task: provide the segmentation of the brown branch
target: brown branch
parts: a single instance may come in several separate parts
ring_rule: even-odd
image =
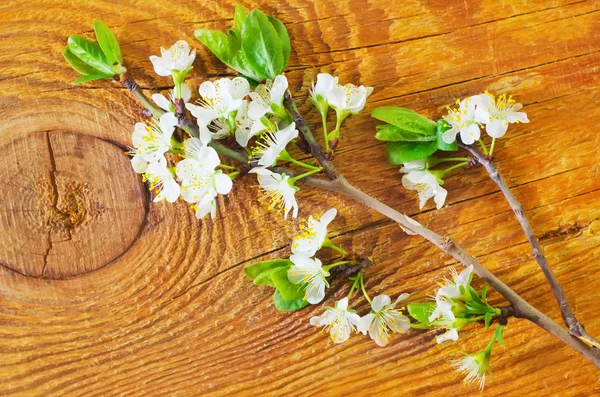
[[[580,353],[600,369],[600,350],[591,347],[572,336],[565,329],[531,305],[484,267],[474,258],[457,245],[451,237],[443,237],[426,228],[407,216],[382,203],[351,185],[341,174],[334,182],[315,178],[307,178],[304,182],[310,185],[334,192],[343,194],[375,210],[398,223],[407,229],[423,237],[462,263],[465,267],[472,265],[474,272],[488,284],[499,292],[514,307],[514,317],[527,319],[556,337]]]
[[[493,161],[482,153],[477,147],[469,145],[460,144],[460,146],[470,153],[486,170],[491,178],[500,189],[517,218],[532,248],[534,258],[538,264],[551,288],[554,295],[559,305],[562,317],[571,334],[600,348],[600,343],[586,332],[582,324],[578,322],[561,284],[552,271],[543,252],[543,250],[530,222],[525,213],[522,205],[516,198],[511,191]]]
[[[312,134],[298,110],[294,100],[289,91],[286,91],[284,98],[284,105],[288,111],[292,114],[296,127],[300,132],[308,145],[313,156],[321,165],[325,173],[330,180],[338,179],[339,175],[332,161],[329,160]]]
[[[514,309],[514,316],[529,320],[556,337],[581,354],[599,369],[600,367],[600,354],[598,349],[593,348],[573,337],[557,323],[536,309],[484,267],[474,258],[467,253],[449,237],[444,238],[421,225],[407,216],[382,203],[351,185],[343,176],[338,173],[333,164],[324,154],[300,114],[290,94],[286,91],[285,102],[286,108],[291,112],[298,128],[311,148],[311,152],[323,167],[326,174],[330,180],[311,177],[303,178],[302,182],[308,185],[343,194],[377,211],[383,215],[395,221],[407,229],[422,236],[459,261],[465,266],[473,265],[474,272],[509,301]],[[227,151],[221,152],[215,148],[220,153],[236,161],[240,161],[240,153],[224,147]],[[153,106],[138,88],[133,94],[145,105],[149,104]],[[197,127],[188,119],[183,124],[182,128],[192,130]],[[246,155],[242,163],[248,164]],[[210,142],[218,145],[223,146],[215,142]]]

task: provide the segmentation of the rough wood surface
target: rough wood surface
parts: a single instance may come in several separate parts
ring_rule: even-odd
[[[183,37],[199,49],[190,84],[231,73],[193,39],[195,29],[229,27],[235,2],[87,1],[4,0],[0,5],[0,271],[0,394],[34,396],[265,395],[479,395],[475,386],[467,387],[449,365],[465,351],[483,348],[491,334],[478,327],[468,328],[458,342],[435,346],[432,332],[413,332],[396,338],[383,350],[361,335],[338,347],[307,322],[321,308],[311,308],[289,315],[273,310],[270,290],[253,287],[243,276],[242,268],[255,260],[285,256],[297,225],[272,216],[255,202],[254,180],[243,179],[220,204],[217,220],[198,222],[185,204],[152,204],[139,178],[130,169],[120,144],[128,144],[141,107],[125,91],[100,82],[72,88],[75,75],[61,57],[68,34],[91,35],[93,18],[101,18],[116,32],[132,75],[146,88],[167,89],[168,79],[155,76],[147,56]],[[483,91],[512,92],[524,103],[532,123],[513,127],[497,148],[497,163],[517,197],[522,201],[552,265],[578,315],[592,335],[600,335],[598,263],[600,259],[600,140],[597,127],[600,116],[600,4],[594,1],[528,0],[469,0],[341,1],[277,0],[273,2],[243,2],[247,9],[258,6],[286,22],[295,49],[286,75],[309,123],[319,125],[318,114],[305,100],[309,86],[319,71],[336,73],[342,82],[359,82],[376,88],[367,106],[402,105],[438,118],[455,98]],[[402,188],[399,174],[383,157],[383,145],[373,139],[375,122],[365,113],[347,120],[336,164],[350,182],[396,208],[411,214],[437,232],[448,233],[534,305],[560,322],[559,312],[519,226],[499,192],[481,168],[462,172],[448,179],[449,204],[440,211],[418,211],[415,197]],[[407,236],[391,221],[341,197],[306,189],[299,193],[302,217],[335,206],[341,213],[332,226],[335,243],[375,259],[366,276],[372,294],[410,292],[414,300],[425,299],[434,284],[455,263],[421,238]],[[588,396],[600,394],[597,370],[578,355],[528,322],[511,321],[505,333],[506,347],[496,348],[485,394],[509,396]],[[335,282],[327,302],[346,294],[348,283]],[[367,310],[366,302],[359,300],[359,312]]]

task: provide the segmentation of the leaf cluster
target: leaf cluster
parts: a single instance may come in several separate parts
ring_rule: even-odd
[[[287,276],[289,270],[293,264],[290,259],[276,259],[273,260],[258,262],[244,268],[245,275],[256,285],[267,285],[275,288],[273,299],[275,307],[281,311],[295,311],[303,308],[309,304],[304,298],[305,292],[304,287],[291,283]]]
[[[256,85],[266,79],[273,79],[283,72],[289,61],[291,49],[290,39],[287,30],[281,21],[271,16],[267,16],[261,11],[256,9],[247,14],[242,6],[238,5],[235,10],[234,19],[234,27],[225,33],[206,29],[201,29],[194,32],[196,38],[209,48],[222,62],[234,69]]]
[[[119,45],[112,31],[100,20],[94,20],[94,27],[97,43],[78,35],[71,35],[68,39],[68,43],[63,53],[64,57],[71,67],[78,72],[83,75],[73,82],[74,85],[90,81],[106,79],[112,79],[116,75],[121,75],[127,71],[122,65],[123,59]]]
[[[386,154],[390,164],[397,165],[426,158],[430,156],[438,150],[447,151],[458,151],[457,143],[447,144],[442,140],[442,135],[448,128],[443,120],[435,122],[413,111],[404,108],[392,106],[374,108],[371,114],[374,118],[387,123],[376,127],[377,132],[375,137],[379,140],[386,141]]]

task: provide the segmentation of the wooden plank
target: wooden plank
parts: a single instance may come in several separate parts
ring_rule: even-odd
[[[141,107],[122,89],[109,88],[110,82],[71,87],[74,77],[61,55],[68,34],[92,35],[91,20],[101,18],[117,33],[131,72],[147,90],[167,88],[168,79],[154,76],[148,56],[181,37],[199,47],[191,84],[197,86],[206,78],[232,74],[193,39],[193,29],[229,27],[234,3],[188,2],[177,7],[162,1],[43,2],[7,0],[0,7],[0,145],[6,154],[0,161],[0,371],[0,395],[82,395],[422,395],[477,394],[476,387],[466,387],[450,365],[463,351],[484,347],[490,335],[478,326],[468,328],[457,343],[435,346],[432,332],[410,332],[382,350],[361,335],[338,347],[307,322],[322,309],[313,307],[288,315],[273,310],[270,290],[254,287],[243,277],[242,268],[253,260],[286,256],[298,225],[273,216],[256,204],[255,182],[245,177],[219,205],[220,211],[214,222],[199,222],[185,204],[152,204],[123,154]],[[600,214],[598,111],[600,58],[598,3],[589,1],[345,1],[334,3],[277,0],[268,4],[243,3],[275,14],[288,26],[295,49],[287,75],[309,123],[319,126],[318,115],[305,98],[317,72],[335,72],[342,81],[358,82],[376,87],[364,114],[347,120],[336,162],[347,179],[393,207],[411,214],[434,230],[451,235],[530,302],[559,322],[560,314],[516,221],[492,182],[478,168],[456,174],[447,181],[448,205],[438,212],[428,208],[419,215],[415,197],[403,189],[396,168],[386,164],[382,145],[373,139],[375,122],[366,113],[375,106],[394,105],[409,107],[436,119],[455,98],[487,90],[514,93],[525,105],[532,123],[514,127],[498,146],[497,163],[527,211],[551,263],[582,321],[592,335],[600,335],[600,319],[597,315]],[[419,238],[407,236],[392,222],[342,197],[305,188],[299,194],[302,217],[336,206],[341,214],[331,226],[335,242],[375,259],[366,273],[371,294],[411,292],[411,300],[425,300],[436,282],[455,262]],[[513,320],[506,331],[507,346],[497,349],[485,393],[492,395],[596,395],[600,387],[595,367],[528,322]],[[344,296],[349,284],[337,279],[326,302]],[[356,301],[360,313],[369,310],[363,298]],[[500,296],[491,292],[493,302],[502,303]]]

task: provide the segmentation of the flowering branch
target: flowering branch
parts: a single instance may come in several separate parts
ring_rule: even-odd
[[[576,319],[575,315],[562,286],[552,271],[543,252],[541,245],[532,228],[531,224],[524,211],[522,204],[518,201],[509,188],[493,161],[474,146],[470,145],[459,144],[459,146],[468,151],[486,170],[491,178],[500,189],[517,218],[533,250],[533,256],[544,274],[559,305],[562,317],[571,334],[597,347],[600,347],[600,343],[586,332],[582,324]]]
[[[505,284],[470,255],[450,237],[443,237],[439,235],[405,215],[384,204],[353,186],[341,175],[334,182],[315,178],[307,178],[304,182],[312,186],[343,194],[375,210],[400,224],[404,228],[421,236],[435,245],[439,248],[459,261],[466,267],[472,265],[475,273],[503,296],[512,305],[515,317],[529,320],[560,340],[580,353],[600,369],[600,352],[595,348],[591,347],[572,336],[564,329],[550,318],[531,305]]]
[[[531,321],[581,353],[597,367],[600,368],[600,352],[573,338],[561,327],[551,319],[533,307],[459,246],[449,237],[443,237],[424,227],[409,217],[384,204],[353,186],[338,172],[332,162],[326,158],[307,125],[299,113],[292,97],[288,91],[285,98],[285,105],[292,114],[299,129],[310,146],[312,153],[322,165],[331,181],[314,178],[308,178],[303,181],[307,184],[343,194],[377,211],[400,224],[405,228],[423,237],[459,261],[465,266],[473,265],[475,273],[505,297],[513,307],[515,317]],[[563,295],[562,287],[557,283]],[[508,189],[508,193],[516,201]],[[495,174],[499,176],[497,169]],[[483,160],[488,161],[481,155]]]

